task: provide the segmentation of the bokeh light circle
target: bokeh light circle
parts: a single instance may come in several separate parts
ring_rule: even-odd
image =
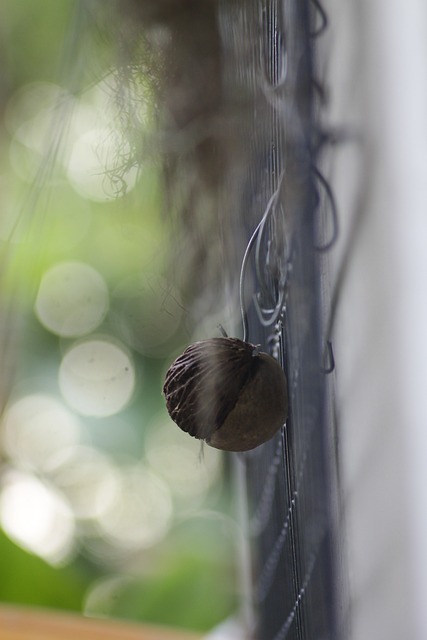
[[[56,468],[52,470],[51,477],[67,498],[73,510],[75,516],[80,519],[96,519],[107,509],[118,493],[120,482],[120,473],[118,468],[109,457],[102,452],[90,446],[80,445],[73,448],[63,460],[58,459]]]
[[[64,262],[51,267],[43,276],[39,288],[35,304],[35,312],[42,325],[54,334],[64,337],[78,337],[93,331],[103,320],[108,310],[109,300],[108,288],[102,276],[90,266],[81,262]]]
[[[112,293],[112,303],[116,310],[114,314],[114,321],[121,338],[132,347],[139,352],[150,357],[163,357],[169,353],[168,340],[178,332],[183,315],[183,307],[179,291],[163,277],[151,272],[140,272],[127,277],[120,282]]]
[[[190,437],[176,426],[168,416],[160,415],[154,419],[147,434],[145,447],[147,460],[151,468],[157,472],[168,484],[174,497],[182,501],[188,501],[193,505],[202,502],[207,492],[219,480],[223,459],[222,452],[208,446],[204,446],[202,458],[200,455],[202,443],[198,440]]]
[[[105,537],[115,544],[130,549],[147,548],[157,543],[165,536],[169,529],[173,512],[172,501],[169,488],[158,476],[140,464],[122,468],[121,479],[121,489],[116,498],[111,504],[109,509],[104,511],[100,516],[98,522]]]
[[[73,550],[75,534],[75,526],[72,512],[64,498],[52,487],[33,476],[16,470],[11,470],[3,477],[2,490],[0,497],[0,518],[2,527],[8,536],[24,549],[40,556],[53,565],[57,565],[63,563]]]
[[[43,394],[31,394],[16,400],[6,409],[2,424],[2,444],[5,451],[15,464],[37,470],[47,470],[58,453],[67,450],[78,443],[81,433],[81,427],[77,419],[63,404],[53,397]]]
[[[88,130],[76,140],[72,148],[67,170],[67,175],[70,183],[77,192],[84,197],[96,201],[103,202],[111,200],[129,191],[135,186],[138,175],[138,170],[137,166],[126,167],[126,160],[130,155],[130,146],[120,138],[119,134],[106,128]]]
[[[65,355],[60,365],[59,380],[61,391],[68,404],[81,414],[101,417],[115,414],[125,407],[132,395],[135,383],[135,369],[124,347],[105,339],[98,338],[81,342],[71,348]]]

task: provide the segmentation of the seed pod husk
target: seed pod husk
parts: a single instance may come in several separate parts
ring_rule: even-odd
[[[169,414],[173,420],[182,430],[216,448],[231,451],[246,451],[254,448],[271,438],[286,420],[288,407],[286,377],[280,365],[269,355],[259,351],[255,345],[233,338],[218,337],[198,342],[191,345],[176,359],[167,372],[163,389]]]

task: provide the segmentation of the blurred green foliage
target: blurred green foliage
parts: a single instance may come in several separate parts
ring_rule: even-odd
[[[0,601],[10,603],[21,603],[35,606],[56,608],[64,610],[81,610],[83,603],[83,596],[91,581],[91,576],[76,565],[71,565],[61,568],[54,568],[38,557],[25,551],[16,545],[0,531],[0,551],[2,574],[3,578],[0,582]]]
[[[11,0],[3,0],[0,4],[0,28],[2,47],[2,79],[3,97],[6,92],[10,94],[19,87],[36,79],[54,82],[58,82],[59,62],[64,54],[62,47],[68,36],[71,20],[78,4],[77,0],[23,0],[18,2]]]
[[[50,171],[43,171],[53,158],[39,158],[41,170],[32,183],[18,175],[11,161],[12,135],[2,121],[0,129],[0,173],[13,193],[7,204],[17,209],[11,228],[23,229],[18,242],[0,239],[2,271],[2,309],[13,304],[12,322],[3,321],[3,331],[10,332],[16,345],[8,386],[17,397],[23,393],[45,393],[61,398],[57,375],[63,355],[74,344],[74,339],[56,336],[38,322],[32,307],[44,271],[59,262],[76,260],[90,265],[104,277],[110,293],[110,311],[95,332],[126,344],[136,374],[136,388],[131,403],[121,410],[119,427],[114,418],[78,417],[83,426],[82,444],[98,449],[111,463],[114,474],[129,462],[147,465],[147,438],[156,428],[156,419],[166,420],[161,392],[162,379],[169,362],[189,339],[184,308],[167,277],[168,242],[171,231],[162,213],[160,169],[156,159],[145,163],[136,187],[123,197],[105,202],[89,201],[69,185],[64,170],[53,164]],[[0,597],[1,601],[83,611],[91,615],[109,615],[207,631],[236,608],[234,549],[235,526],[226,514],[230,506],[226,479],[220,475],[200,499],[181,500],[172,494],[173,513],[168,533],[151,547],[126,549],[104,540],[95,517],[77,520],[73,553],[55,566],[20,547],[19,543],[0,533]],[[91,10],[110,12],[113,3],[73,0],[1,0],[0,5],[0,30],[2,69],[0,84],[0,107],[3,118],[11,98],[28,83],[46,81],[67,87],[70,79],[62,74],[74,65],[84,69],[84,82],[95,81],[105,59],[115,60],[114,42],[100,36],[94,21],[91,59],[81,59],[80,38],[89,40],[92,32],[76,33],[76,16],[83,5]],[[21,468],[5,446],[0,450],[1,478],[15,467],[55,488],[54,473],[45,477],[40,469]],[[114,597],[98,598],[103,581],[119,585]],[[196,471],[205,464],[196,446],[192,455]],[[61,136],[61,131],[50,130],[53,143]],[[168,335],[170,317],[178,319]],[[163,331],[168,339],[154,344]],[[102,62],[96,59],[97,46]]]

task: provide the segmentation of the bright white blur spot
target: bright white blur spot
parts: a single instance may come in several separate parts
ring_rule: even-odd
[[[17,471],[10,471],[4,476],[2,492],[0,496],[0,514],[1,524],[6,534],[19,545],[28,551],[41,557],[51,564],[56,565],[63,563],[71,553],[73,546],[75,529],[71,510],[63,498],[52,488],[46,485],[34,477]]]
[[[41,394],[31,394],[17,400],[7,408],[3,418],[1,435],[3,448],[14,462],[28,468],[40,470],[47,470],[58,453],[76,444],[80,440],[81,428],[79,422],[62,403],[50,396]]]
[[[148,126],[147,117],[147,99],[143,85],[138,92],[136,83],[132,83],[131,95],[127,95],[127,88],[121,80],[120,73],[113,71],[103,73],[102,80],[85,91],[76,102],[69,125],[68,148],[68,159],[65,164],[69,181],[77,192],[85,197],[97,201],[107,201],[129,191],[134,187],[137,177],[137,168],[132,165],[132,156],[134,152],[127,140],[127,116],[132,118],[132,146],[138,144],[133,133],[138,129],[138,136],[142,137]],[[120,125],[115,128],[115,122]]]
[[[58,458],[56,468],[52,470],[51,477],[55,484],[66,496],[69,501],[74,513],[77,518],[86,519],[96,519],[110,507],[111,503],[115,500],[120,489],[120,472],[110,459],[100,451],[88,446],[77,446],[72,448],[62,460]]]
[[[75,337],[84,335],[94,330],[103,320],[108,310],[109,300],[108,288],[102,276],[89,265],[79,262],[64,262],[54,266],[45,273],[41,281],[35,304],[35,311],[40,323],[53,333],[65,337]]]
[[[68,165],[67,174],[70,183],[77,192],[84,197],[95,201],[104,202],[114,199],[128,192],[135,186],[138,175],[138,168],[135,166],[125,167],[130,157],[130,147],[117,132],[104,128],[99,129],[93,129],[80,136],[74,143]]]
[[[168,532],[172,517],[172,501],[169,487],[157,476],[140,464],[133,466],[121,468],[121,486],[116,498],[109,507],[99,518],[99,524],[105,537],[116,545],[129,549],[147,548],[159,542]]]
[[[205,445],[201,456],[201,441],[191,437],[180,429],[168,417],[159,417],[152,424],[146,439],[146,454],[148,463],[168,484],[174,497],[184,500],[188,500],[194,507],[196,497],[200,503],[209,489],[220,477],[222,458],[221,452],[211,447]]]
[[[62,393],[68,404],[83,415],[102,416],[112,415],[123,409],[130,399],[134,390],[135,380],[135,374],[134,367],[126,351],[119,345],[103,339],[96,339],[82,342],[71,348],[65,355],[60,366],[59,377],[59,382]]]
[[[144,87],[133,86],[129,96],[125,96],[126,89],[120,81],[120,73],[112,72],[105,74],[102,81],[92,87],[77,99],[66,90],[53,84],[42,82],[28,84],[17,91],[8,102],[4,120],[11,139],[9,151],[11,164],[16,174],[24,180],[32,183],[40,171],[45,169],[50,159],[55,156],[56,167],[65,167],[70,184],[84,198],[102,202],[110,200],[131,190],[135,185],[139,170],[132,161],[133,151],[126,139],[126,117],[131,118],[134,131],[137,123],[141,138],[148,125],[147,98]],[[124,114],[123,105],[127,105],[132,113]],[[113,128],[117,121],[121,123],[120,128]]]

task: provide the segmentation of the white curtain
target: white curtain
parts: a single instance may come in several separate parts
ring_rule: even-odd
[[[329,277],[331,298],[338,292],[331,338],[336,362],[335,381],[341,515],[339,534],[345,552],[343,566],[348,568],[348,590],[342,615],[345,640],[425,640],[427,636],[427,4],[426,0],[328,0],[323,3],[329,19],[328,31],[317,41],[317,71],[327,91],[324,125],[344,135],[338,145],[325,157],[324,170],[331,183],[338,204],[340,229],[338,242],[324,260],[324,271]],[[325,294],[325,315],[332,301]]]

